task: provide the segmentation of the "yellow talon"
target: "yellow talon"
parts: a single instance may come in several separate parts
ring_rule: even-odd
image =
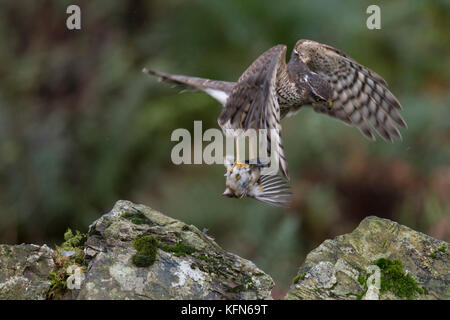
[[[229,171],[231,173],[232,173],[234,168],[237,166],[242,167],[247,167],[248,169],[249,165],[249,164],[238,162],[240,161],[236,161],[232,167]]]
[[[240,161],[236,161],[235,164],[236,165],[242,167],[242,166],[247,167],[249,167],[249,164],[238,162]]]
[[[332,101],[329,101],[328,104],[329,107],[332,107],[333,103]]]

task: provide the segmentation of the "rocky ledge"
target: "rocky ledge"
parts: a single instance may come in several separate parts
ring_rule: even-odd
[[[317,248],[308,254],[304,263],[300,268],[285,299],[366,299],[370,300],[387,299],[450,299],[450,263],[449,244],[433,238],[392,221],[371,216],[364,219],[356,229],[351,233],[339,236],[332,240],[326,240]]]
[[[69,231],[64,235],[65,242],[53,250],[46,246],[26,245],[0,245],[0,299],[271,299],[271,290],[274,284],[272,278],[256,267],[252,262],[225,251],[209,236],[195,227],[164,215],[146,206],[134,204],[128,201],[118,201],[112,211],[102,216],[91,225],[87,234]],[[449,244],[385,219],[369,216],[351,233],[327,240],[309,254],[294,279],[286,299],[450,299],[450,265]]]

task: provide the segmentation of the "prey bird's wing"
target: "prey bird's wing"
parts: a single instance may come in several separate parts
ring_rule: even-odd
[[[401,135],[396,125],[406,128],[406,124],[399,112],[402,107],[394,95],[388,90],[386,81],[380,76],[371,70],[363,66],[341,51],[330,46],[307,40],[299,40],[297,48],[301,60],[313,71],[324,77],[331,84],[333,91],[333,104],[330,109],[325,105],[313,105],[315,111],[323,113],[357,127],[366,137],[375,140],[371,127],[384,139],[390,141],[401,139]]]
[[[284,176],[288,179],[288,171],[281,138],[280,109],[278,102],[276,86],[277,86],[277,73],[286,68],[285,58],[286,52],[286,46],[282,45],[278,45],[265,52],[254,61],[242,75],[232,90],[218,120],[221,127],[228,123],[232,129],[266,129],[268,139],[267,143],[269,155],[273,152],[276,159]],[[275,135],[275,141],[276,150],[271,150],[270,136],[272,128]]]
[[[151,70],[144,68],[143,72],[150,75],[156,76],[159,80],[179,86],[190,89],[199,90],[204,92],[208,94],[218,101],[224,106],[232,89],[236,83],[232,82],[213,80],[202,78],[171,74]]]
[[[277,207],[288,208],[289,206],[290,199],[289,199],[292,194],[289,187],[284,179],[278,175],[263,175],[260,177],[259,184],[247,195],[255,199]]]

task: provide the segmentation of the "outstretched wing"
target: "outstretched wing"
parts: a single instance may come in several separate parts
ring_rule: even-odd
[[[286,46],[282,45],[278,45],[265,52],[253,62],[243,74],[233,88],[225,106],[218,120],[220,126],[223,127],[228,123],[230,128],[247,130],[250,129],[266,129],[268,140],[267,146],[269,155],[273,152],[275,157],[278,161],[281,171],[286,178],[288,178],[288,170],[281,138],[280,109],[276,92],[277,77],[277,73],[283,71],[286,67],[285,60],[286,50]],[[275,142],[276,150],[271,150],[270,135],[271,130],[275,133]]]
[[[333,105],[331,109],[324,105],[313,105],[315,111],[327,114],[348,124],[356,126],[368,138],[375,140],[370,125],[384,139],[390,141],[401,139],[401,135],[395,124],[406,128],[406,124],[399,112],[402,107],[393,94],[388,90],[386,81],[376,73],[358,63],[353,59],[341,51],[330,46],[307,40],[301,40],[297,42],[296,48],[302,61],[313,71],[326,78],[333,89]]]

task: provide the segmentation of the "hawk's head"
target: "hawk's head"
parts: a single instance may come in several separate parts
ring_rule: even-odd
[[[309,103],[314,105],[319,104],[326,105],[329,109],[332,107],[333,95],[333,91],[332,87],[325,77],[313,71],[308,71],[303,76],[303,80],[306,85],[308,91]],[[327,50],[322,44],[309,40],[299,40],[296,44],[293,50],[293,55],[302,63],[308,66],[309,70],[316,70],[316,61],[310,57],[320,56],[321,51]]]

